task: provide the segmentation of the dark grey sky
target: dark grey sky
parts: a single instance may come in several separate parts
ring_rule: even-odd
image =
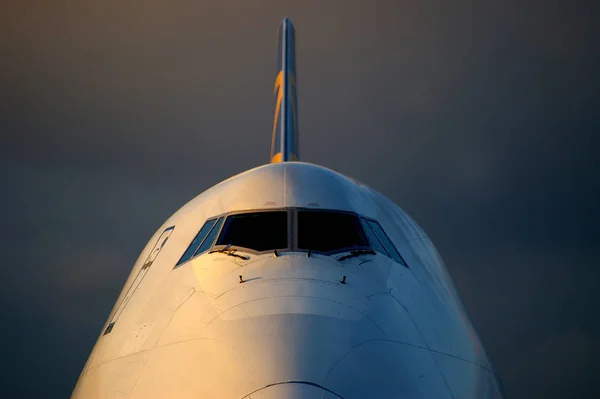
[[[146,1],[45,1],[5,0],[0,7],[0,210],[2,215],[0,285],[0,396],[8,398],[67,398],[135,259],[156,228],[180,206],[218,181],[268,160],[272,119],[276,29],[282,16],[290,16],[297,29],[301,155],[304,161],[321,164],[362,180],[395,201],[422,225],[439,249],[511,398],[600,397],[600,298],[600,180],[597,153],[600,142],[600,52],[598,48],[600,1],[458,1]]]

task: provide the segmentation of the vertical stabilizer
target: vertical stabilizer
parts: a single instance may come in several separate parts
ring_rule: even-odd
[[[285,17],[278,28],[278,68],[274,86],[275,106],[275,112],[272,132],[271,155],[270,162],[274,163],[298,160],[298,134],[296,78],[295,41],[295,31],[291,21]]]

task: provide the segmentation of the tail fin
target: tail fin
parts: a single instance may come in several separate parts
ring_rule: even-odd
[[[275,82],[274,92],[275,100],[275,113],[272,132],[271,155],[270,162],[274,163],[298,160],[298,133],[296,79],[295,40],[295,31],[291,21],[285,17],[278,28],[278,72]]]

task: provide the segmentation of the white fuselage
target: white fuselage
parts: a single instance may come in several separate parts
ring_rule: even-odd
[[[364,185],[329,169],[297,161],[261,166],[224,181],[187,203],[161,226],[141,254],[81,374],[72,398],[121,398],[138,399],[161,398],[195,399],[328,398],[502,398],[501,386],[466,315],[442,261],[426,234],[409,216],[385,197]],[[406,262],[406,266],[381,254],[361,254],[343,259],[344,252],[333,255],[295,251],[253,253],[239,250],[240,258],[223,252],[207,252],[175,267],[206,220],[233,212],[271,209],[303,208],[347,211],[378,221]]]

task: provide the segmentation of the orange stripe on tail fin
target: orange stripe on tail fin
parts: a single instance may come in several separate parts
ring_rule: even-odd
[[[273,124],[270,162],[274,163],[298,160],[298,130],[297,107],[296,74],[295,51],[295,31],[291,21],[285,17],[278,28],[278,71],[274,86],[275,106],[275,112]]]

